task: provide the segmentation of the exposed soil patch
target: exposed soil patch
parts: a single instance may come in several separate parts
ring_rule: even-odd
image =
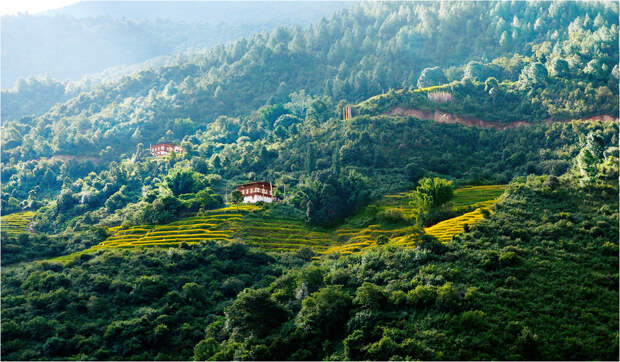
[[[433,111],[427,111],[416,109],[406,109],[401,107],[396,107],[386,115],[406,116],[412,116],[420,119],[431,120],[438,123],[459,124],[476,127],[483,128],[504,129],[515,128],[523,126],[529,126],[533,124],[532,122],[523,121],[505,122],[507,123],[487,121],[448,113],[437,110]],[[600,120],[609,122],[618,120],[618,118],[608,115],[598,115],[582,119],[584,121]],[[554,120],[548,119],[544,121],[548,123],[557,122],[571,122],[572,120]]]
[[[73,159],[80,161],[84,161],[88,160],[96,163],[97,162],[101,160],[98,157],[90,156],[73,155],[67,154],[56,154],[49,157],[52,158],[58,159],[64,161],[66,161],[65,162],[70,160]]]

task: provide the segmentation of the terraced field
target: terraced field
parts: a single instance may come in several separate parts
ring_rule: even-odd
[[[454,218],[446,220],[428,228],[423,229],[425,233],[435,236],[442,242],[447,242],[451,240],[453,235],[463,232],[464,224],[471,226],[483,218],[483,209],[488,209],[504,191],[506,185],[489,185],[485,186],[472,186],[455,189],[454,197],[448,205],[454,210],[465,212],[469,210],[476,209]],[[380,236],[385,235],[389,244],[412,248],[421,235],[421,230],[412,226],[392,225],[387,223],[373,225],[363,228],[348,227],[345,225],[334,232],[342,243],[329,248],[326,253],[337,252],[343,254],[359,253],[368,248],[375,247]],[[388,195],[369,207],[377,207],[378,212],[393,211],[399,212],[405,221],[413,216],[414,209],[409,203],[408,192]]]
[[[488,210],[488,208],[481,207],[474,210],[463,215],[440,222],[430,227],[425,228],[424,232],[435,237],[442,242],[447,242],[451,241],[453,236],[463,232],[466,225],[471,226],[482,220],[484,217],[483,210]]]
[[[20,212],[7,215],[0,216],[0,231],[7,233],[8,236],[15,236],[25,232],[27,232],[27,226],[30,222],[35,212],[29,211],[24,212]]]
[[[106,248],[158,245],[171,245],[185,242],[189,244],[204,241],[208,241],[221,240],[230,241],[233,232],[230,228],[232,222],[242,219],[243,213],[229,213],[224,212],[205,216],[198,216],[187,218],[165,225],[145,225],[133,226],[128,228],[116,227],[107,229],[112,235],[103,242],[98,245]]]
[[[127,227],[116,226],[108,229],[110,236],[102,242],[86,250],[52,260],[66,262],[81,254],[107,249],[159,246],[174,246],[182,243],[193,244],[203,242],[226,241],[238,241],[273,251],[288,251],[303,247],[308,247],[319,253],[324,252],[334,241],[332,234],[320,229],[313,229],[301,221],[285,219],[267,219],[255,214],[261,208],[254,205],[240,205],[209,211],[203,215],[184,218],[180,220],[164,225],[142,225]]]
[[[406,246],[412,246],[413,235],[417,235],[421,232],[413,226],[397,227],[391,227],[384,225],[374,224],[364,228],[338,228],[335,232],[339,240],[346,240],[343,244],[333,246],[326,250],[325,254],[333,253],[348,254],[360,253],[366,249],[377,246],[378,241],[381,236],[385,236],[390,243],[394,245]]]
[[[193,244],[202,242],[225,241],[238,241],[272,251],[289,251],[306,246],[319,254],[339,253],[344,254],[359,253],[368,248],[374,247],[380,239],[391,244],[406,247],[413,247],[423,231],[407,222],[414,210],[409,204],[409,199],[406,192],[387,196],[368,207],[339,228],[328,230],[310,227],[300,220],[280,219],[263,217],[259,206],[247,205],[234,206],[206,212],[204,215],[189,217],[164,225],[142,225],[127,227],[112,227],[108,229],[110,235],[106,240],[95,246],[81,252],[54,259],[60,261],[68,261],[77,255],[103,249],[157,246],[173,246],[182,243]],[[475,206],[476,210],[438,224],[423,230],[443,241],[449,241],[453,235],[462,231],[465,224],[472,225],[483,218],[481,208],[488,208],[503,191],[504,185],[467,187],[455,190],[455,196],[450,205],[454,209],[470,211]],[[356,224],[368,225],[363,219],[382,213],[391,212],[401,216],[401,222],[391,223],[382,219],[374,224],[357,228]]]
[[[503,193],[506,187],[505,185],[487,185],[483,186],[474,186],[459,188],[455,190],[453,198],[450,203],[453,208],[474,207],[472,208],[487,207],[495,203],[496,199]]]

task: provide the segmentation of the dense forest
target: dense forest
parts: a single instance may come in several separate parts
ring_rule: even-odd
[[[3,356],[12,359],[68,358],[91,359],[185,359],[242,360],[395,359],[617,359],[618,344],[618,211],[617,157],[595,164],[596,171],[586,180],[577,168],[562,175],[515,177],[491,217],[446,245],[432,238],[422,241],[415,250],[392,246],[379,247],[361,255],[342,257],[335,255],[307,264],[313,254],[302,251],[275,259],[262,252],[248,250],[246,246],[213,244],[146,251],[124,250],[84,255],[67,264],[37,263],[3,272]],[[585,149],[596,149],[596,143],[589,142]],[[580,151],[579,162],[587,155]]]
[[[511,108],[516,102],[521,118],[539,120],[570,109],[569,116],[592,115],[594,105],[579,100],[584,97],[598,98],[599,94],[612,104],[617,104],[618,54],[617,5],[612,3],[601,5],[570,2],[528,3],[481,2],[477,3],[383,4],[367,4],[340,12],[329,20],[324,20],[309,28],[282,28],[214,48],[176,64],[146,70],[80,94],[56,106],[40,117],[16,122],[8,128],[7,146],[3,147],[3,159],[12,158],[26,160],[77,151],[81,154],[96,155],[111,144],[119,145],[111,151],[116,156],[133,151],[138,143],[148,144],[164,140],[179,140],[193,128],[176,135],[171,131],[171,122],[189,117],[194,128],[204,128],[220,115],[235,116],[247,114],[265,104],[283,104],[290,100],[291,94],[304,90],[307,95],[329,97],[336,103],[341,100],[360,101],[390,89],[423,85],[467,78],[484,82],[489,78],[496,78],[499,82],[519,80],[519,93],[496,87],[497,94],[495,108]],[[560,110],[549,106],[541,108],[540,103],[558,103],[554,92],[542,90],[550,77],[555,90],[562,89]],[[439,66],[441,71],[438,79],[431,80],[426,69]],[[472,95],[466,101],[472,105],[483,101]],[[510,45],[503,48],[500,44],[509,35]],[[481,35],[480,29],[487,29],[488,33]],[[477,63],[492,64],[485,68]]]
[[[337,13],[307,25],[309,19],[329,11],[316,9],[308,19],[283,17],[277,23],[268,12],[247,21],[257,3],[239,12],[237,24],[218,25],[174,19],[149,20],[127,9],[80,6],[48,15],[13,17],[9,21],[45,24],[58,35],[72,26],[89,31],[63,40],[80,44],[95,35],[100,41],[88,45],[110,51],[79,72],[102,69],[117,51],[132,63],[79,82],[40,78],[19,79],[13,89],[2,92],[1,167],[2,358],[13,360],[67,359],[140,360],[467,360],[478,359],[531,360],[618,359],[618,179],[619,135],[618,4],[613,2],[400,2],[392,3],[330,4]],[[166,230],[168,224],[229,211],[228,218],[242,217],[235,186],[252,181],[270,182],[280,202],[253,208],[254,233],[224,240],[101,249],[120,230]],[[351,225],[372,229],[383,223],[401,231],[398,236],[373,234],[373,248],[330,252],[299,246],[280,252],[261,246],[260,240],[280,220],[284,231],[306,232],[309,246],[322,235],[342,235]],[[499,198],[452,208],[451,202],[458,187],[499,185]],[[476,211],[480,219],[441,240],[427,232],[428,227]],[[169,141],[183,149],[156,158],[148,146]],[[377,209],[381,201],[398,196],[409,209]],[[122,21],[108,16],[118,11],[134,15]],[[120,44],[113,39],[118,32],[128,34]],[[201,233],[212,226],[215,217],[202,225]],[[88,9],[101,17],[80,17]],[[122,50],[136,43],[135,54]],[[352,117],[342,115],[348,106]]]

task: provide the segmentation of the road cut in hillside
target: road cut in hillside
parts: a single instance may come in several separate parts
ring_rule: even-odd
[[[504,123],[477,119],[458,115],[437,110],[433,111],[427,111],[416,109],[410,109],[401,107],[397,107],[386,113],[386,115],[401,116],[410,116],[421,119],[428,120],[432,120],[438,123],[457,124],[482,128],[505,129],[515,128],[535,124],[535,122],[520,121],[508,122]],[[581,119],[579,120],[586,121],[600,120],[608,122],[618,121],[618,118],[604,114]],[[553,120],[549,118],[545,120],[546,123],[561,122],[569,122],[573,119],[565,120]]]

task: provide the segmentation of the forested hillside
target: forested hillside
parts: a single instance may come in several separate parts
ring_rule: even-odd
[[[3,357],[12,359],[67,358],[94,359],[186,359],[241,360],[308,360],[469,359],[617,359],[618,355],[618,209],[617,157],[599,166],[600,174],[585,188],[578,173],[514,179],[491,217],[444,245],[431,237],[412,250],[396,246],[378,247],[359,255],[338,258],[337,254],[305,265],[313,253],[302,250],[277,261],[261,252],[248,252],[245,246],[207,244],[155,250],[109,251],[94,256],[84,255],[67,265],[49,263],[31,264],[26,270],[13,268],[3,272]]]
[[[587,191],[575,188],[574,180],[568,178],[540,177],[516,178],[492,217],[446,246],[433,241],[412,250],[395,247],[377,248],[362,255],[323,260],[289,272],[275,280],[268,287],[243,290],[226,309],[225,313],[207,327],[206,337],[195,347],[195,360],[226,360],[320,360],[477,360],[577,360],[590,359],[613,360],[618,359],[618,249],[617,174],[610,175],[609,183]]]
[[[330,97],[335,104],[340,100],[359,101],[392,88],[437,85],[448,81],[466,79],[483,82],[494,76],[499,82],[520,80],[519,91],[504,96],[501,88],[495,108],[511,109],[516,102],[518,114],[524,119],[544,118],[569,109],[571,117],[592,113],[591,104],[579,101],[583,97],[605,97],[612,104],[617,104],[618,55],[617,4],[569,3],[558,2],[538,3],[473,2],[469,3],[412,3],[368,4],[341,11],[336,15],[309,28],[282,28],[200,53],[177,64],[143,71],[111,84],[102,85],[58,105],[41,117],[19,122],[8,131],[7,144],[3,148],[3,158],[28,159],[76,151],[82,154],[96,155],[111,144],[117,145],[112,151],[115,156],[134,150],[138,143],[148,144],[163,140],[178,140],[197,129],[203,129],[220,115],[243,116],[265,104],[282,104],[291,100],[291,93],[303,90],[309,95]],[[546,85],[549,77],[554,87],[561,90],[563,106],[559,110],[539,107],[538,103],[555,103],[555,92],[535,90]],[[187,118],[191,120],[190,126],[178,135],[172,132],[172,122]],[[472,94],[467,101],[474,104],[483,101]],[[424,70],[440,66],[438,74]]]
[[[136,42],[146,58],[176,43],[185,50],[182,56],[158,59],[102,75],[102,82],[60,82],[50,78],[21,80],[13,91],[2,93],[1,166],[2,359],[18,360],[618,360],[618,181],[619,135],[618,4],[614,2],[367,2],[360,4],[331,4],[340,11],[309,26],[285,26],[203,50],[187,49],[184,32],[219,43],[258,28],[274,26],[260,16],[229,28],[188,22],[180,29],[176,20],[146,20],[120,5],[98,10],[99,3],[74,7],[75,14],[43,16],[57,32],[69,26],[86,27],[95,34],[129,33],[118,49],[97,42],[91,45],[114,53]],[[277,202],[244,205],[237,185],[260,180],[270,187]],[[121,21],[71,18],[85,10],[109,14],[126,11],[134,17]],[[165,154],[152,153],[149,146],[164,141],[180,147]]]

